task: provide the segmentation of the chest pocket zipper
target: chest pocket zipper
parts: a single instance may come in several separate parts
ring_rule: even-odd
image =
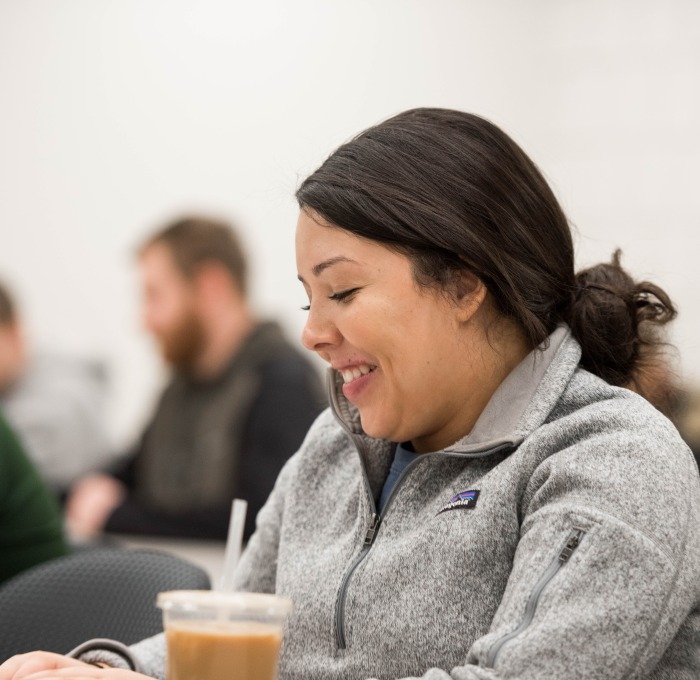
[[[504,646],[524,632],[532,622],[541,594],[549,583],[568,561],[581,542],[586,533],[582,528],[574,527],[567,537],[563,547],[547,568],[535,585],[526,604],[522,620],[517,628],[497,639],[492,645],[486,658],[485,667],[493,668],[500,652]]]

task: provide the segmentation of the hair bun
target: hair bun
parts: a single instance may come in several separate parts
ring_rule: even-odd
[[[637,283],[620,264],[621,252],[618,248],[609,263],[601,263],[577,273],[570,320],[572,331],[582,347],[582,366],[614,385],[629,387],[648,397],[658,407],[662,406],[651,394],[662,375],[672,377],[664,352],[666,346],[660,336],[660,327],[675,318],[677,312],[668,295],[658,285],[645,281]]]

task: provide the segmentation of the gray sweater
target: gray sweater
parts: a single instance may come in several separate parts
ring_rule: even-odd
[[[32,354],[21,376],[0,398],[0,405],[8,421],[20,438],[29,456],[50,488],[57,493],[65,492],[82,476],[104,468],[116,460],[117,455],[109,440],[104,410],[108,396],[108,378],[105,367],[101,362],[48,353]]]
[[[236,573],[242,590],[280,593],[294,600],[281,659],[280,680],[423,678],[429,680],[618,678],[689,679],[700,677],[700,487],[696,463],[672,425],[647,402],[631,392],[611,386],[579,368],[580,348],[564,327],[553,333],[547,349],[530,354],[499,387],[470,434],[444,451],[422,455],[403,472],[380,518],[375,505],[391,461],[393,445],[364,436],[356,409],[343,398],[336,375],[331,372],[332,409],[319,416],[298,453],[284,467]],[[147,673],[164,678],[164,640],[160,635],[131,648]]]

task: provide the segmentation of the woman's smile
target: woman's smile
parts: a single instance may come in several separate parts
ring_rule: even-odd
[[[342,390],[346,398],[358,406],[361,395],[372,382],[375,377],[377,367],[367,364],[361,364],[338,370],[344,381]]]

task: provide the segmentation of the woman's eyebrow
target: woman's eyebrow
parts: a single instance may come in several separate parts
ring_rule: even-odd
[[[315,276],[319,276],[323,271],[332,266],[339,263],[349,263],[358,264],[357,261],[345,256],[336,256],[321,262],[313,267],[311,271]],[[303,284],[305,282],[302,276],[298,274],[298,278]]]
[[[311,271],[315,276],[319,276],[323,271],[332,266],[338,263],[344,262],[351,263],[358,263],[350,258],[343,256],[335,256],[324,261],[314,266]]]
[[[345,256],[337,256],[328,259],[314,266],[312,269],[313,274],[316,276],[320,275],[324,270],[338,263],[344,262],[353,263],[357,262]]]

